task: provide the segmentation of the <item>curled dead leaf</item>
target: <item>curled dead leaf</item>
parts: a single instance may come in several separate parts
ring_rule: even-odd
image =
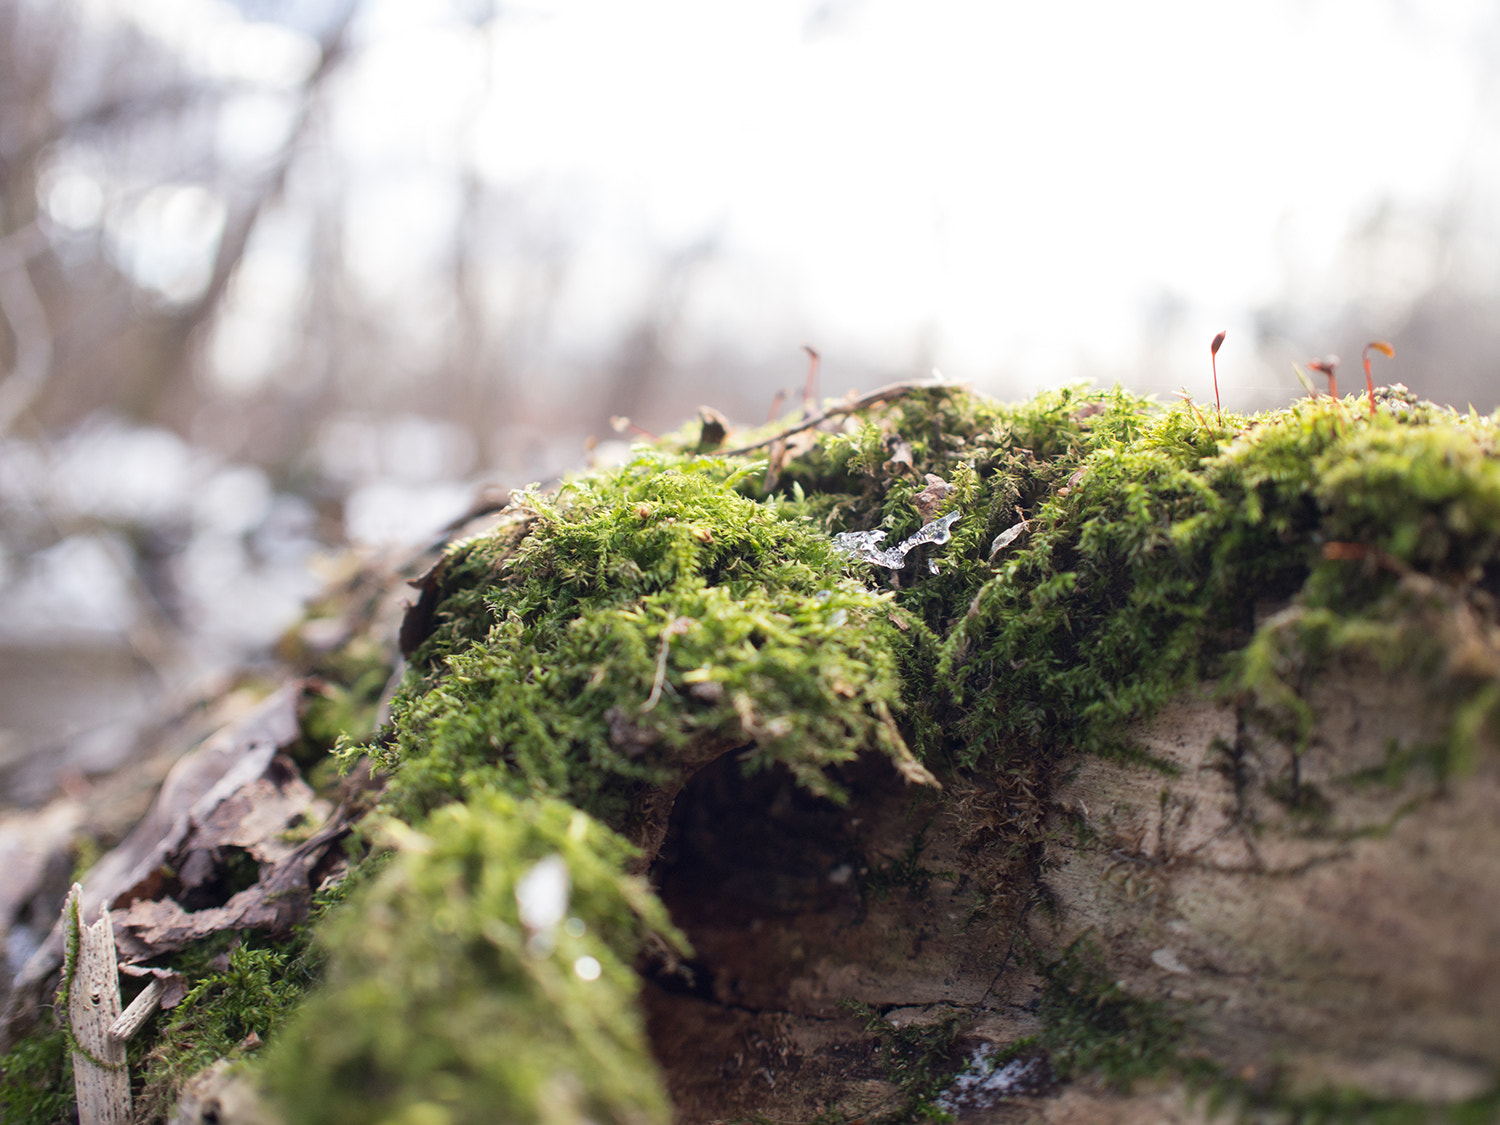
[[[1023,520],[1002,531],[992,542],[989,555],[992,559],[999,552],[1016,540],[1029,527],[1029,521]]]

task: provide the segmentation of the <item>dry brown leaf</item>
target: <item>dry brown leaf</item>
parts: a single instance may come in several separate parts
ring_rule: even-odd
[[[924,524],[936,518],[938,510],[946,498],[955,491],[955,487],[936,474],[925,474],[926,488],[912,498],[912,503],[916,508]]]
[[[197,826],[210,820],[218,806],[266,775],[279,750],[299,738],[298,705],[304,685],[295,681],[274,693],[243,718],[218,732],[177,762],[168,775],[150,811],[124,841],[97,863],[84,882],[80,903],[81,917],[92,920],[128,891],[148,883]],[[16,1029],[24,1027],[34,1014],[47,978],[62,965],[63,939],[60,922],[17,974],[0,1023],[0,1050],[9,1043]]]

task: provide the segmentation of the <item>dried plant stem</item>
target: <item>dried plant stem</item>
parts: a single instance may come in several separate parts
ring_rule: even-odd
[[[166,983],[157,977],[149,981],[144,989],[109,1027],[109,1035],[123,1043],[129,1041],[149,1017],[154,1013],[167,989]]]
[[[659,701],[665,681],[665,673],[671,637],[685,632],[692,625],[692,619],[678,616],[663,631],[660,643],[652,690],[647,700],[640,709],[643,714],[652,711]]]

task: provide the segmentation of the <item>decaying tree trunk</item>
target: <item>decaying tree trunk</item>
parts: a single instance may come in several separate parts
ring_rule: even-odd
[[[1131,994],[1168,1000],[1194,1015],[1194,1030],[1215,1059],[1252,1086],[1283,1077],[1291,1091],[1354,1088],[1378,1097],[1438,1103],[1464,1102],[1490,1089],[1500,1060],[1500,760],[1489,750],[1465,774],[1437,781],[1414,766],[1393,783],[1385,782],[1391,744],[1420,747],[1441,737],[1429,703],[1412,687],[1369,663],[1322,676],[1308,692],[1318,724],[1294,778],[1292,749],[1220,703],[1185,697],[1144,729],[1144,743],[1175,775],[1093,759],[1072,761],[1054,795],[1053,826],[1041,877],[1058,908],[1050,919],[1033,922],[1037,938],[1055,946],[1088,934],[1103,948],[1109,970]],[[1305,791],[1288,805],[1288,785]]]
[[[411,610],[366,576],[287,641],[296,679],[177,764],[143,825],[97,865],[84,897],[112,915],[123,959],[163,994],[138,1119],[262,1123],[394,1119],[652,1122],[903,1122],[945,1115],[973,1125],[1402,1119],[1481,1120],[1500,1112],[1500,561],[1500,480],[1493,420],[1464,420],[1425,406],[1356,418],[1329,400],[1248,422],[1067,393],[1006,411],[943,389],[895,411],[900,386],[774,436],[770,467],[657,450],[551,498],[526,494],[422,575]],[[38,1034],[61,956],[60,933],[19,974],[2,1030]],[[878,408],[873,421],[823,434],[813,424]],[[323,945],[312,960],[297,924],[311,915]],[[782,482],[768,499],[753,486],[767,468]],[[394,691],[398,627],[408,666]]]

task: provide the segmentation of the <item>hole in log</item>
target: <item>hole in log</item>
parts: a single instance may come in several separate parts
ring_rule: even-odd
[[[652,1043],[682,1125],[757,1114],[796,1121],[828,1112],[862,1115],[901,1108],[907,1097],[877,1035],[865,1029],[872,1010],[899,1026],[946,1020],[959,1028],[953,1056],[957,1070],[961,1045],[1007,1013],[1018,1037],[1031,1017],[1008,1003],[1013,988],[990,989],[1007,953],[1020,904],[1006,889],[1030,884],[1017,876],[1025,864],[983,831],[984,846],[975,845],[976,815],[992,806],[994,790],[971,783],[973,800],[956,802],[903,781],[885,758],[870,754],[832,772],[850,799],[844,806],[808,795],[781,766],[747,776],[730,756],[701,770],[678,797],[652,877],[665,904],[694,947],[694,958],[685,965],[647,967],[643,998]]]

